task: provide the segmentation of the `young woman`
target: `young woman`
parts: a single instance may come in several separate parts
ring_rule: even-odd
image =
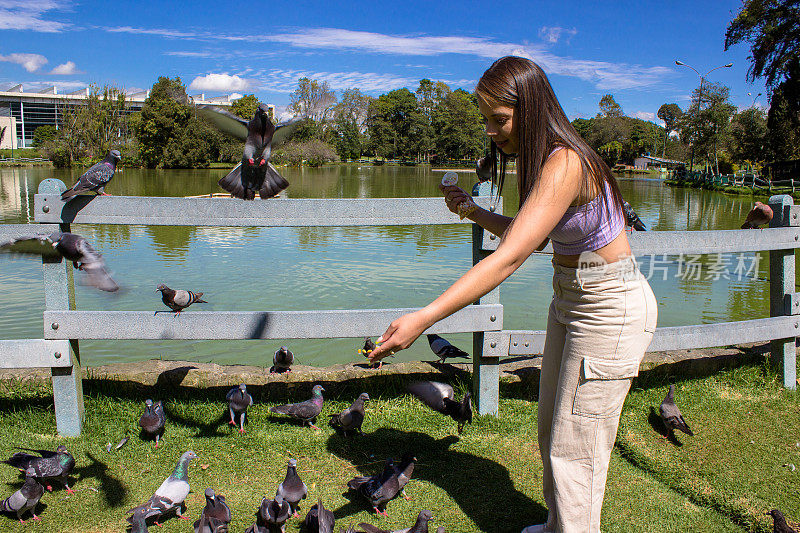
[[[483,75],[476,88],[480,111],[484,118],[495,162],[493,176],[502,192],[507,158],[516,157],[521,209],[513,219],[479,208],[468,218],[503,239],[495,252],[477,264],[427,307],[394,320],[379,340],[381,344],[370,356],[375,361],[411,345],[418,336],[436,322],[475,301],[505,280],[536,250],[542,248],[550,239],[553,243],[554,296],[549,308],[546,340],[543,353],[538,404],[538,441],[543,464],[543,492],[548,511],[547,523],[530,526],[522,532],[598,532],[607,471],[624,399],[655,329],[657,318],[656,300],[646,279],[641,275],[631,254],[624,227],[621,194],[607,166],[574,130],[558,102],[544,73],[534,62],[518,57],[505,57],[496,61]],[[456,186],[442,187],[448,208],[453,211],[470,196]]]

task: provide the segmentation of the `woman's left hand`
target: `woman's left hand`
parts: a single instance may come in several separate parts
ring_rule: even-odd
[[[417,311],[402,316],[391,323],[384,334],[379,337],[376,342],[380,344],[369,354],[369,360],[374,363],[403,349],[407,348],[431,325],[428,320],[424,317],[421,311]]]

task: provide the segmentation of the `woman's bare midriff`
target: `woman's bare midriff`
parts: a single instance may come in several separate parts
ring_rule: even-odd
[[[631,251],[625,230],[623,230],[613,241],[592,253],[599,255],[606,263],[612,263],[631,256]],[[557,264],[568,267],[577,268],[580,266],[580,255],[567,255],[554,253],[554,259]]]

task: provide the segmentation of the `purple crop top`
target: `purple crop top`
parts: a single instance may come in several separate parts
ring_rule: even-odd
[[[564,255],[577,255],[586,251],[594,251],[606,245],[615,239],[624,228],[624,216],[619,206],[614,202],[612,192],[608,182],[603,183],[607,199],[603,202],[603,195],[599,194],[588,203],[577,206],[570,206],[549,235],[553,245],[553,252]],[[551,155],[561,148],[556,148]]]

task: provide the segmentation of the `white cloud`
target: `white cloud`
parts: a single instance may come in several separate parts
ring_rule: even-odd
[[[543,26],[539,31],[539,37],[546,42],[553,44],[557,43],[563,34],[566,38],[567,45],[569,43],[570,39],[577,34],[577,29],[573,28],[571,29],[567,29],[555,26],[553,27]]]
[[[262,90],[288,93],[294,91],[300,78],[307,77],[322,82],[327,82],[332,90],[339,90],[353,88],[358,88],[367,93],[372,92],[384,92],[404,87],[415,89],[419,81],[417,78],[399,76],[391,74],[381,74],[369,72],[364,73],[356,71],[352,72],[327,72],[321,71],[272,69],[261,74],[259,81]]]
[[[21,65],[24,69],[30,73],[37,71],[48,62],[47,58],[39,54],[25,53],[14,53],[4,56],[0,54],[0,61],[13,63]]]
[[[55,75],[73,75],[83,73],[77,70],[74,61],[66,61],[68,62],[59,65],[54,68],[50,71],[50,74]]]
[[[154,28],[150,29],[144,28],[139,28],[128,26],[122,26],[124,27],[104,28],[108,31],[114,33],[125,33],[134,34],[153,35],[170,38],[200,38],[206,35],[194,32],[187,32],[175,30]]]
[[[164,53],[164,55],[180,57],[196,57],[205,58],[216,57],[212,52],[203,52],[181,51],[169,51]]]
[[[638,111],[629,116],[636,118],[653,122],[657,121],[656,120],[656,114],[651,112]]]
[[[59,32],[65,29],[69,24],[61,22],[43,19],[42,16],[49,11],[62,9],[69,7],[68,3],[51,0],[0,0],[0,30],[27,30],[43,32]]]
[[[225,74],[210,73],[204,76],[198,76],[190,83],[189,90],[197,90],[221,92],[246,91],[255,87],[258,84],[253,80],[244,79],[238,76]]]

